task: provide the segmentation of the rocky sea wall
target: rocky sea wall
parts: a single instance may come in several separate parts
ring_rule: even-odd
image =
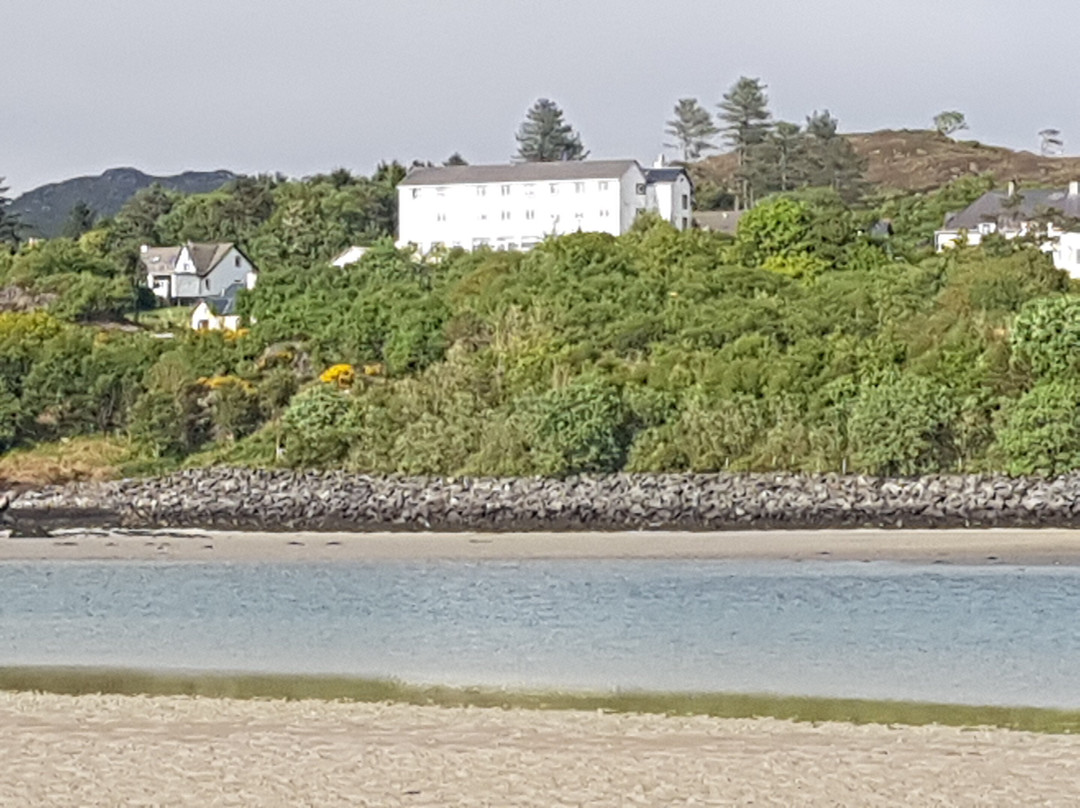
[[[39,533],[60,527],[190,527],[277,531],[308,530],[421,531],[637,530],[642,529],[709,530],[769,528],[1067,526],[1080,525],[1080,473],[1051,479],[979,475],[940,475],[900,479],[847,475],[752,474],[685,474],[584,476],[567,478],[451,479],[371,476],[345,473],[214,468],[184,471],[158,478],[79,484],[28,491],[12,497],[2,517],[16,533]]]

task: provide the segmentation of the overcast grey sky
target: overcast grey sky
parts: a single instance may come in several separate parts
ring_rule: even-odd
[[[814,109],[829,108],[846,131],[926,126],[943,108],[965,111],[975,139],[1035,151],[1038,129],[1061,128],[1069,154],[1080,151],[1080,114],[1068,32],[1080,30],[1080,4],[1074,0],[1030,0],[1022,8],[1010,0],[909,0],[890,4],[859,0],[268,0],[2,0],[0,19],[0,174],[15,193],[49,182],[128,165],[156,174],[224,168],[247,173],[279,171],[296,176],[345,167],[368,175],[381,159],[440,161],[458,150],[471,162],[505,162],[515,151],[514,133],[531,102],[542,95],[558,101],[594,157],[651,159],[662,149],[664,123],[678,97],[697,97],[710,108],[741,74],[766,81],[775,117],[800,121]]]

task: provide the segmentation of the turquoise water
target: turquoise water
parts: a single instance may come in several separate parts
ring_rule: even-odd
[[[588,561],[311,563],[0,562],[0,664],[121,666],[149,669],[197,669],[392,677],[413,683],[604,690],[621,689],[745,692],[1080,708],[1080,568],[911,566],[886,563],[592,560]]]

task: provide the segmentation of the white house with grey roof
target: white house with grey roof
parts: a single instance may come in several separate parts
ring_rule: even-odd
[[[141,246],[140,263],[149,287],[157,297],[171,304],[184,305],[194,304],[202,298],[219,297],[233,284],[240,283],[249,289],[254,287],[257,269],[234,243],[188,243],[179,246],[161,247]]]
[[[638,214],[648,210],[657,212],[681,230],[690,226],[693,187],[684,169],[668,168],[653,177],[634,160],[535,162],[501,165],[478,165],[414,168],[399,184],[399,243],[415,245],[423,253],[439,246],[473,249],[485,246],[495,249],[529,249],[547,237],[581,231],[602,232],[619,235],[628,231]]]
[[[939,252],[959,244],[978,246],[987,235],[997,234],[1009,239],[1034,234],[1047,237],[1042,249],[1052,255],[1055,267],[1067,271],[1071,277],[1080,278],[1080,232],[1075,232],[1075,228],[1047,223],[1047,217],[1080,222],[1080,182],[1072,181],[1066,189],[1028,189],[1019,191],[1011,181],[1005,191],[993,190],[984,194],[961,212],[947,214],[942,229],[935,231],[935,248]]]

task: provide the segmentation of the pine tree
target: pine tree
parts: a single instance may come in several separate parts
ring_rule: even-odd
[[[781,120],[769,134],[762,148],[763,161],[768,167],[770,176],[767,190],[784,192],[793,190],[805,184],[808,172],[808,161],[807,138],[799,125]]]
[[[766,86],[758,79],[741,77],[718,104],[719,118],[725,142],[735,151],[738,161],[736,177],[738,187],[739,207],[744,209],[752,206],[754,199],[754,188],[755,180],[759,181],[762,165],[760,150],[766,139],[771,128],[771,114],[768,109],[768,99],[765,93]]]
[[[77,239],[85,233],[92,229],[97,218],[95,213],[86,202],[81,200],[73,206],[63,227],[61,235],[68,238]]]
[[[683,162],[699,159],[704,151],[716,149],[711,140],[720,131],[716,126],[709,112],[700,105],[696,98],[679,99],[674,109],[675,118],[666,122],[668,126],[664,133],[671,135],[676,142],[663,145],[681,150]]]
[[[465,166],[469,164],[459,152],[455,151],[452,155],[443,162],[443,166]]]
[[[857,155],[849,142],[838,134],[838,121],[825,110],[820,113],[816,111],[807,118],[806,130],[809,170],[807,178],[810,185],[817,187],[830,187],[837,191],[846,201],[851,202],[861,194],[863,189],[862,174],[865,162]]]
[[[10,211],[11,200],[5,195],[8,188],[0,184],[0,244],[5,244],[12,248],[17,248],[21,240],[22,233],[24,228],[18,216]],[[0,177],[1,184],[4,178]]]
[[[525,162],[549,162],[585,159],[588,155],[581,142],[580,137],[563,119],[563,112],[552,100],[541,98],[529,109],[516,137],[518,144],[518,159]]]

